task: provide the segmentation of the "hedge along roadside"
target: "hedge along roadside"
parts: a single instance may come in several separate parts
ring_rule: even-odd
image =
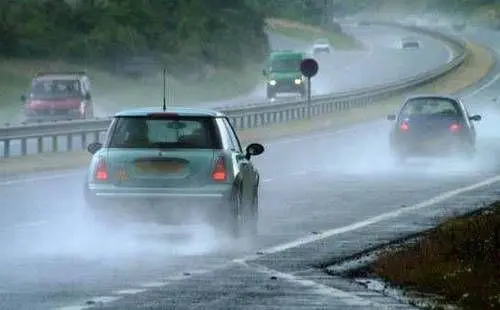
[[[231,119],[236,128],[240,130],[274,125],[301,119],[308,119],[309,115],[313,117],[336,112],[344,112],[350,109],[369,106],[372,102],[389,98],[408,89],[436,79],[463,63],[467,55],[463,40],[461,40],[428,30],[410,27],[414,31],[436,37],[454,47],[457,53],[452,61],[429,72],[422,73],[417,76],[386,85],[332,95],[320,96],[315,96],[313,102],[310,106],[306,106],[303,101],[291,100],[278,103],[272,103],[222,109]],[[60,150],[62,144],[59,138],[65,139],[66,151],[75,151],[74,145],[78,145],[77,149],[85,148],[89,141],[98,140],[106,130],[109,124],[109,119],[100,120],[45,123],[14,127],[0,128],[0,141],[4,141],[3,150],[3,158],[10,157],[12,147],[17,147],[17,151],[23,156],[28,155],[28,140],[38,153],[53,152]],[[392,26],[408,29],[409,27],[398,24]],[[51,147],[47,151],[44,146],[48,141]]]
[[[325,129],[340,128],[358,123],[374,120],[391,112],[404,99],[404,95],[400,95],[379,102],[364,108],[355,108],[340,114],[330,114],[315,118],[313,122],[306,120],[293,121],[283,125],[277,125],[261,128],[242,130],[239,134],[244,144],[256,141],[266,142],[277,138]],[[494,66],[494,60],[489,51],[481,46],[468,42],[467,45],[471,52],[463,64],[449,74],[413,90],[414,93],[454,93],[470,87],[488,74]],[[46,153],[21,157],[8,158],[0,161],[0,176],[8,177],[18,174],[72,169],[82,167],[87,164],[91,156],[87,151],[75,151],[70,153]]]

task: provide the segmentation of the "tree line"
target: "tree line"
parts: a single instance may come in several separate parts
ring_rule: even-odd
[[[251,5],[245,0],[73,0],[1,0],[0,5],[0,56],[9,57],[21,57],[33,59],[63,59],[78,63],[89,62],[102,65],[137,56],[152,56],[166,64],[173,75],[182,76],[198,71],[207,66],[217,69],[221,68],[238,70],[247,63],[262,61],[268,51],[268,43],[265,31],[265,12]]]

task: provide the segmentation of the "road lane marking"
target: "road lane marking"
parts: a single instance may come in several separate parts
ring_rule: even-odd
[[[58,179],[62,178],[75,176],[84,174],[81,172],[83,171],[75,171],[73,172],[56,174],[40,176],[36,176],[25,178],[20,177],[20,178],[1,180],[0,182],[0,186],[4,186],[21,184],[25,183],[42,181]]]
[[[280,252],[319,241],[333,236],[342,234],[353,231],[382,222],[382,221],[395,218],[405,214],[427,208],[444,201],[464,193],[484,187],[500,182],[500,175],[498,175],[468,186],[445,192],[437,196],[411,206],[402,208],[375,216],[371,218],[342,227],[328,230],[315,235],[310,235],[296,240],[271,247],[259,251],[260,254],[251,255],[243,258],[232,260],[237,263],[255,260],[266,255],[279,253]]]
[[[363,298],[355,294],[332,287],[310,280],[299,277],[289,273],[285,273],[256,264],[249,264],[242,262],[240,264],[259,273],[277,277],[278,280],[284,280],[291,283],[297,284],[301,286],[313,288],[316,293],[322,295],[330,296],[338,299],[338,300],[346,305],[353,306],[369,306],[372,310],[374,306],[378,309],[389,309],[388,307],[371,301],[369,299]]]
[[[472,97],[485,89],[489,87],[500,79],[500,74],[497,74],[489,81],[487,83],[463,96],[461,97],[465,99]]]
[[[2,227],[1,226],[0,231],[2,231],[21,230],[35,228],[40,227],[46,225],[50,223],[49,221],[34,221],[32,222],[28,222],[15,225],[6,227]]]
[[[140,288],[136,289],[127,289],[115,291],[112,292],[113,295],[133,295],[142,293],[147,291],[147,289],[145,288]]]
[[[445,44],[445,47],[447,51],[448,55],[448,57],[447,62],[451,62],[454,58],[455,53],[454,51],[449,45]]]

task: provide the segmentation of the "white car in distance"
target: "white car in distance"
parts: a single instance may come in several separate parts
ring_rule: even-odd
[[[421,45],[420,41],[413,37],[404,37],[406,38],[402,38],[400,44],[400,48],[404,50],[409,49],[419,49]]]
[[[325,53],[329,54],[331,53],[333,49],[328,39],[322,38],[315,40],[312,47],[312,53],[313,55],[317,55],[321,53]]]

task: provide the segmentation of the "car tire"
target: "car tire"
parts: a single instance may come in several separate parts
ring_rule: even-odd
[[[228,208],[225,210],[224,222],[225,230],[229,235],[230,237],[235,238],[240,238],[242,231],[242,216],[243,201],[240,189],[235,189],[231,196]]]
[[[257,228],[258,220],[258,197],[255,193],[251,200],[245,201],[240,189],[235,189],[235,190],[231,197],[228,208],[225,210],[223,218],[224,220],[223,227],[224,225],[224,232],[228,234],[232,238],[238,239],[247,236],[253,237],[257,234],[258,226]]]
[[[255,237],[258,233],[258,229],[259,207],[259,200],[258,189],[256,189],[252,199],[251,203],[249,204],[248,213],[245,219],[246,226],[245,224],[245,226],[248,232],[248,233],[251,237]]]

